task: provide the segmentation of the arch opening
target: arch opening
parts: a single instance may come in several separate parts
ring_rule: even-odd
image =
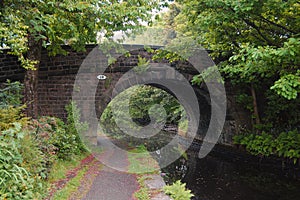
[[[194,109],[190,107],[184,107],[173,93],[164,86],[157,84],[146,84],[144,85],[137,85],[129,87],[122,92],[121,92],[110,101],[104,110],[99,116],[99,121],[102,126],[101,129],[105,135],[111,138],[117,146],[121,146],[123,148],[128,148],[142,146],[146,146],[149,151],[156,151],[168,143],[177,135],[188,138],[187,132],[189,120],[187,113]],[[150,137],[138,138],[125,134],[118,126],[114,118],[118,117],[129,125],[134,122],[136,126],[144,127],[150,124],[151,120],[151,114],[156,116],[157,123],[164,123],[163,128],[161,131]],[[195,87],[195,91],[198,97],[199,95],[198,101],[200,109],[200,120],[196,138],[201,140],[205,135],[208,128],[210,116],[211,115],[209,102],[207,102],[207,96],[204,96],[203,91]],[[130,97],[129,104],[129,111],[131,119],[126,119],[125,116],[123,107],[125,102],[124,99]],[[112,112],[112,107],[119,112],[114,115]],[[158,104],[163,107],[154,107]],[[161,114],[166,111],[165,115]]]
[[[183,107],[173,95],[160,88],[148,85],[136,85],[125,90],[113,98],[106,108],[103,112],[99,120],[102,127],[103,134],[111,138],[122,146],[120,143],[125,143],[130,145],[128,148],[142,146],[146,146],[148,150],[155,151],[169,143],[177,133],[179,127],[184,134],[187,124],[187,120],[186,113]],[[141,138],[134,137],[130,135],[126,135],[118,125],[116,118],[133,127],[138,131],[139,127],[143,127],[148,126],[153,119],[156,124],[163,124],[163,128],[160,132]],[[128,102],[124,100],[129,97],[129,113],[131,119],[127,119],[125,105]],[[112,107],[114,107],[114,111],[118,113],[113,113]],[[131,130],[135,132],[135,129]]]

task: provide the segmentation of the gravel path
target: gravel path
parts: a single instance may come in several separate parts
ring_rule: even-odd
[[[138,184],[136,175],[118,171],[108,167],[104,166],[94,180],[92,184],[90,189],[82,200],[135,200],[134,194],[139,188],[139,184]],[[128,160],[127,154],[125,153],[122,155],[118,154],[113,151],[103,155],[107,159],[111,159],[115,162],[118,162],[119,166],[126,167],[129,165]]]
[[[110,168],[105,167],[96,178],[94,181],[90,190],[87,194],[82,200],[132,200],[136,199],[133,196],[134,192],[138,190],[139,186],[136,180],[136,176],[132,174],[129,174],[110,169]]]

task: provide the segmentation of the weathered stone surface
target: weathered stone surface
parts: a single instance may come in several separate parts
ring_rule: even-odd
[[[151,175],[150,174],[149,179],[145,180],[145,185],[150,189],[159,189],[163,188],[166,185],[164,181],[161,176],[157,175]]]
[[[170,197],[163,193],[159,193],[157,194],[150,199],[152,200],[172,200]]]
[[[171,200],[171,198],[163,192],[163,187],[166,185],[163,179],[160,175],[156,174],[152,175],[148,175],[146,180],[144,182],[145,186],[149,188],[150,190],[155,191],[154,194],[151,198],[151,200]],[[159,191],[161,192],[156,192]]]

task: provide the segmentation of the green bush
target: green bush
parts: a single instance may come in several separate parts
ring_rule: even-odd
[[[22,111],[25,107],[26,106],[15,107],[9,106],[5,108],[0,108],[0,131],[6,130],[14,126],[13,124],[16,122],[20,123],[23,127],[24,126],[28,123],[28,119],[30,118],[25,117],[23,113],[22,115]]]
[[[80,138],[79,133],[88,129],[88,124],[80,122],[80,114],[78,109],[75,103],[71,102],[66,108],[68,114],[66,123],[59,119],[54,117],[49,117],[45,116],[33,121],[30,128],[31,130],[35,130],[36,134],[35,134],[38,139],[41,148],[43,152],[47,155],[47,159],[50,165],[56,157],[60,159],[66,160],[70,160],[73,155],[79,154],[85,151],[86,149]]]
[[[26,133],[20,142],[20,151],[23,160],[22,165],[27,171],[33,174],[34,173],[38,174],[39,179],[40,178],[46,178],[45,170],[46,168],[46,162],[45,155],[40,149],[36,139],[29,133]]]
[[[294,160],[294,164],[300,157],[300,135],[298,131],[297,130],[293,130],[293,131],[286,132],[282,132],[276,139],[276,152],[278,156],[280,156]]]
[[[12,82],[8,81],[4,85],[5,87],[0,89],[0,166],[0,199],[41,199],[44,192],[43,185],[44,183],[46,167],[43,153],[40,149],[37,142],[30,131],[29,133],[24,127],[29,124],[29,118],[24,117],[22,110],[26,107],[21,105],[21,96],[22,85],[18,82]]]
[[[294,131],[282,132],[276,137],[273,135],[262,132],[262,134],[255,134],[239,135],[234,137],[234,143],[244,145],[251,154],[263,156],[268,156],[273,155],[285,158],[292,159],[295,164],[300,157],[300,133],[296,130],[292,130]]]
[[[77,152],[78,153],[80,153],[86,151],[86,148],[83,143],[80,137],[80,134],[84,133],[83,132],[88,130],[88,124],[85,122],[81,122],[80,119],[80,113],[78,108],[75,102],[69,102],[71,103],[66,106],[66,110],[68,114],[67,118],[67,122],[65,128],[67,133],[70,134],[74,135],[76,144]]]
[[[264,132],[262,132],[262,133],[258,135],[254,134],[244,135],[239,136],[235,136],[234,139],[235,142],[245,146],[247,150],[251,153],[255,155],[260,155],[269,156],[274,154],[275,150],[275,144],[273,136]]]
[[[46,179],[51,169],[53,163],[57,157],[58,148],[52,144],[51,140],[53,136],[58,128],[59,124],[59,119],[52,117],[47,117],[43,116],[45,117],[41,117],[38,119],[32,119],[27,127],[28,132],[32,133],[31,134],[31,138],[34,138],[34,141],[38,147],[43,153],[43,158],[45,166],[45,170],[42,174],[42,176],[46,176]]]
[[[59,159],[68,160],[77,152],[77,148],[76,137],[74,134],[66,132],[66,126],[64,122],[58,118],[53,117],[43,116],[37,120],[33,120],[30,129],[35,131],[35,136],[39,144],[40,149],[43,151],[46,156],[46,160],[48,161],[48,168],[50,168],[54,160],[58,158]]]
[[[170,195],[170,197],[174,200],[189,200],[194,196],[191,192],[191,190],[186,189],[186,184],[181,182],[179,179],[178,181],[177,181],[171,185],[168,185],[164,187],[164,190],[166,194]]]
[[[22,93],[23,85],[19,82],[10,82],[8,79],[7,82],[1,85],[3,86],[0,89],[0,108],[6,108],[10,106],[12,106],[17,107],[21,105],[22,101],[21,102],[22,96],[21,91]]]
[[[21,100],[22,96],[21,93],[23,86],[20,82],[11,82],[8,80],[7,82],[1,85],[0,92],[0,131],[6,130],[14,126],[13,123],[17,122],[21,123],[23,127],[27,124],[28,120],[22,113],[22,110],[26,107],[21,105]]]
[[[20,199],[34,199],[34,175],[36,174],[31,174],[25,169],[24,164],[27,168],[21,153],[20,150],[22,146],[20,142],[24,137],[25,133],[21,131],[21,126],[19,123],[15,123],[13,127],[7,130],[1,132],[0,137],[0,199],[12,199],[16,200]]]
[[[39,147],[37,140],[33,137],[32,133],[26,133],[20,142],[20,154],[22,155],[23,161],[21,166],[32,176],[34,180],[33,185],[33,191],[35,195],[40,197],[45,194],[46,194],[45,180],[47,179],[50,169],[48,169],[48,163],[46,158],[47,158],[46,154],[43,153]]]
[[[74,154],[78,154],[85,150],[85,148],[78,134],[87,129],[87,124],[80,122],[79,110],[73,102],[66,107],[68,114],[67,122],[66,124],[60,119],[52,117],[42,117],[37,120],[35,119],[30,120],[23,115],[22,110],[26,107],[21,105],[20,95],[21,87],[20,83],[12,83],[8,82],[5,88],[0,91],[0,180],[0,200],[36,199],[42,199],[46,191],[45,180],[51,170],[53,162],[57,159],[70,160]]]
[[[78,152],[78,146],[76,140],[76,135],[72,134],[73,133],[66,132],[65,128],[65,124],[61,121],[60,122],[61,124],[62,125],[57,127],[54,134],[52,134],[52,136],[50,140],[49,139],[50,144],[54,145],[57,149],[57,151],[56,153],[58,158],[61,159],[66,160],[70,160],[73,154],[79,153]]]

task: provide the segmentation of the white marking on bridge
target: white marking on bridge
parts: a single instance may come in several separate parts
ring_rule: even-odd
[[[98,75],[97,78],[97,79],[101,80],[105,80],[107,77],[106,76],[101,74],[102,75]]]

